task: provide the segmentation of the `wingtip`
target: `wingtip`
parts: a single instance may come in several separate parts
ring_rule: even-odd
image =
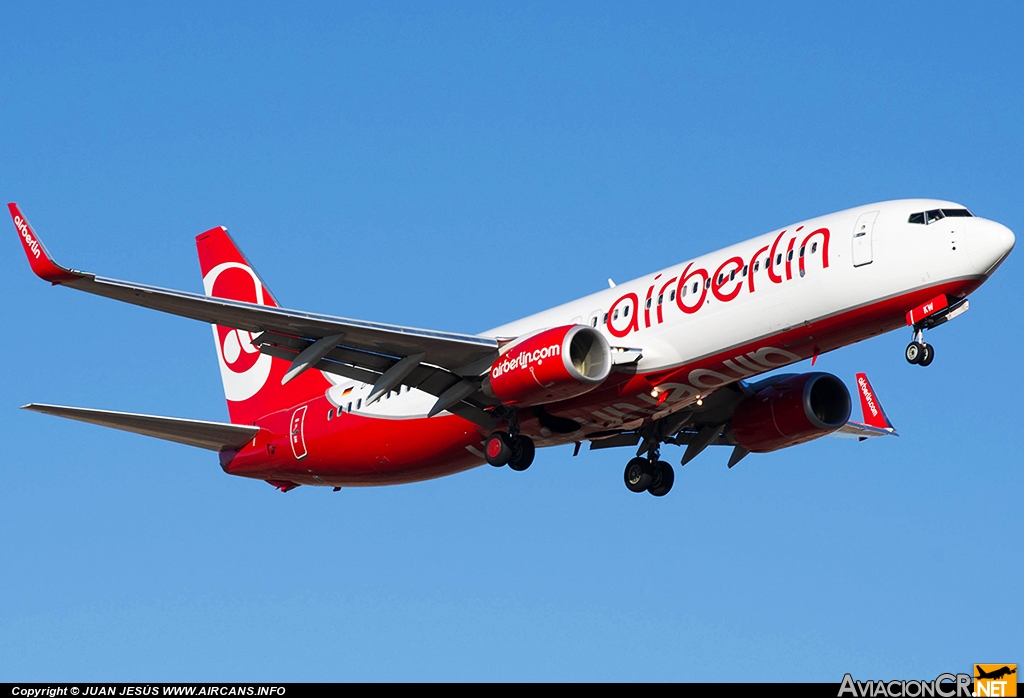
[[[864,422],[872,427],[885,429],[895,433],[895,428],[891,421],[886,414],[879,398],[871,385],[866,373],[861,372],[856,374],[856,383],[861,405]]]
[[[9,202],[8,208],[32,271],[43,280],[57,284],[84,278],[86,275],[68,269],[56,263],[50,255],[20,209],[17,203]]]

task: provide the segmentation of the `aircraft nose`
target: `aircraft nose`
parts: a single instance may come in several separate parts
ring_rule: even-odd
[[[969,222],[967,241],[967,251],[973,266],[981,273],[989,277],[1008,255],[1014,246],[1015,242],[1015,235],[1009,228],[994,221],[978,218],[972,218]]]

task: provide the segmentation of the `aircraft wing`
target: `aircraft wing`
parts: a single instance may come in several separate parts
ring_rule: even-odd
[[[335,347],[347,348],[346,362],[357,370],[364,370],[358,379],[372,383],[401,359],[415,355],[420,363],[444,368],[450,384],[463,376],[478,376],[497,358],[499,345],[496,339],[356,320],[223,299],[102,277],[61,266],[54,261],[15,203],[8,206],[32,270],[41,278],[52,283],[148,308],[205,322],[264,334],[262,341],[258,337],[255,343],[268,345],[266,354],[296,338],[299,344],[284,353],[292,360],[320,340],[334,340],[334,344],[312,352],[314,366]]]
[[[254,438],[259,431],[259,427],[131,413],[33,403],[23,406],[23,409],[117,429],[215,451],[220,451],[239,448]]]
[[[866,438],[885,436],[899,436],[894,428],[888,428],[874,427],[870,425],[852,420],[835,432],[829,435],[838,438],[856,438],[862,440]]]
[[[735,410],[742,401],[759,390],[779,381],[794,377],[794,374],[779,374],[751,384],[742,381],[722,387],[704,396],[701,407],[692,406],[671,414],[635,430],[601,433],[597,438],[591,437],[590,449],[638,446],[637,457],[646,452],[651,441],[687,446],[681,462],[684,466],[709,446],[716,445],[732,446],[734,450],[727,465],[731,468],[749,453],[730,434],[730,423]],[[850,420],[826,436],[863,439],[882,436],[899,436],[886,415],[865,374],[857,373],[856,381],[864,422]]]

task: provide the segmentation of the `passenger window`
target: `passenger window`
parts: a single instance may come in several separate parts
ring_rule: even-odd
[[[731,271],[729,276],[730,280],[731,281],[735,279],[736,271],[737,270],[732,270],[734,271]]]
[[[327,413],[327,417],[328,421],[332,420],[334,415],[334,411],[333,409],[329,409]]]
[[[759,271],[760,263],[759,261],[754,263],[753,272],[755,272]]]
[[[623,309],[623,313],[624,317],[628,317],[630,313],[631,306],[627,304]]]
[[[689,286],[683,286],[681,296],[684,297],[687,295],[688,287]]]
[[[671,302],[675,300],[676,292],[675,290],[671,290],[669,298],[670,302]]]
[[[659,294],[658,298],[657,303],[659,306],[663,304],[663,298],[664,298],[663,294]]]
[[[747,276],[748,270],[747,265],[744,265],[742,269],[742,276],[745,277]]]
[[[619,312],[620,312],[617,308],[614,312],[613,317],[614,320],[617,320],[619,317]]]
[[[347,405],[347,412],[351,413],[352,409],[352,404],[350,401]]]
[[[793,250],[789,250],[787,254],[787,261],[792,261],[794,257],[794,253]]]
[[[357,410],[361,409],[362,400],[360,398],[357,402],[356,407]]]
[[[608,313],[604,313],[603,318],[603,324],[607,324],[608,322]]]
[[[812,243],[811,252],[812,254],[816,253],[818,245],[818,244],[819,243],[816,242]]]
[[[705,289],[706,289],[710,288],[711,282],[710,276],[706,281],[705,284]]]
[[[652,299],[650,298],[648,298],[645,305],[646,309],[650,309],[652,305]]]
[[[598,323],[598,317],[594,315],[591,319],[591,323],[592,327],[596,327]]]
[[[802,246],[799,251],[799,255],[800,257],[804,257],[805,255],[805,246]]]
[[[782,261],[782,254],[780,253],[776,256],[776,260],[775,262],[776,266],[777,266],[781,265]]]
[[[697,293],[699,285],[699,283],[698,282],[694,282],[693,287],[693,293]]]

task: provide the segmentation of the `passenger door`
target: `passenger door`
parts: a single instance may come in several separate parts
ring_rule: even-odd
[[[872,241],[874,224],[879,212],[874,211],[861,214],[858,218],[853,231],[853,243],[852,252],[853,266],[857,267],[869,264],[873,261]]]

